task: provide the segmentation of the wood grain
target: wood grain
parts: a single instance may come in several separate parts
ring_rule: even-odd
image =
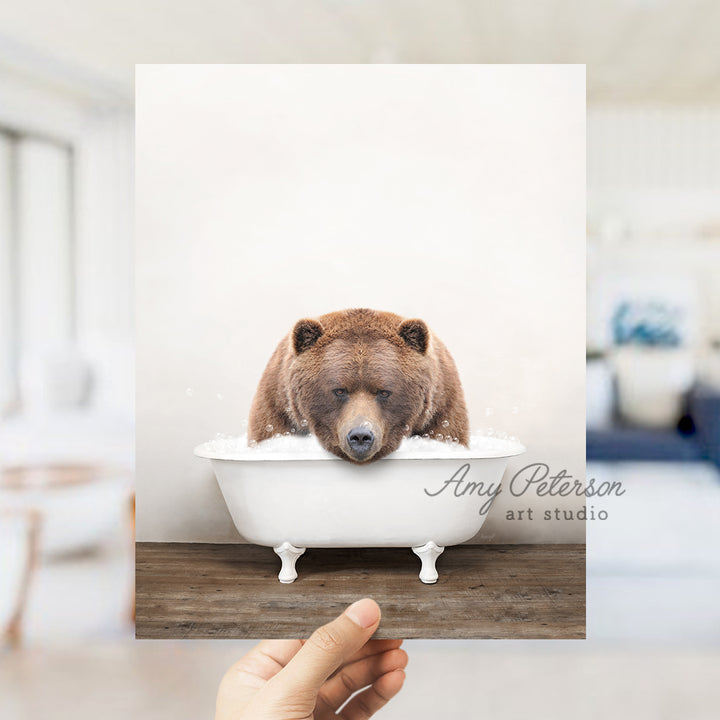
[[[332,619],[354,600],[367,596],[373,597],[382,607],[383,618],[376,636],[386,638],[522,638],[581,639],[585,637],[585,545],[464,545],[447,548],[436,564],[441,577],[436,585],[424,585],[418,580],[419,561],[409,549],[310,549],[297,561],[298,579],[288,586],[278,582],[279,559],[270,548],[238,544],[142,543],[136,544],[136,638],[305,638],[319,625]]]

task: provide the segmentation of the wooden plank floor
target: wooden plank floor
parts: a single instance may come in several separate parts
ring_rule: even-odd
[[[332,619],[354,600],[370,595],[380,604],[384,616],[376,637],[395,638],[585,638],[585,545],[464,545],[447,548],[438,561],[439,581],[434,585],[423,585],[418,578],[420,562],[410,549],[310,549],[297,561],[298,579],[288,586],[278,582],[279,559],[270,548],[238,544],[138,543],[136,547],[136,638],[305,638],[319,625]]]

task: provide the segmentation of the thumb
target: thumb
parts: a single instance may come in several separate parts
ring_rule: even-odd
[[[315,696],[329,676],[333,673],[368,641],[378,626],[381,615],[380,608],[374,600],[366,598],[352,604],[336,619],[316,630],[287,665],[273,680],[274,691],[285,697],[297,697],[298,693],[311,693]]]

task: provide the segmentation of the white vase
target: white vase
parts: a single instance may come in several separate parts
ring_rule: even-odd
[[[695,374],[693,353],[685,348],[670,348],[628,345],[616,348],[613,358],[618,390],[618,406],[621,417],[629,423],[642,426],[658,428],[674,426],[681,416],[685,396],[694,382]]]

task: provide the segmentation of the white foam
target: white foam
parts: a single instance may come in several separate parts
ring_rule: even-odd
[[[213,459],[242,460],[318,460],[338,458],[324,449],[314,435],[279,435],[249,447],[246,435],[233,436],[218,434],[216,438],[197,447],[194,452],[197,456]],[[485,435],[477,434],[470,437],[469,448],[452,441],[442,441],[416,436],[404,438],[399,448],[385,459],[482,458],[513,456],[524,452],[525,448],[516,438],[502,435]]]

